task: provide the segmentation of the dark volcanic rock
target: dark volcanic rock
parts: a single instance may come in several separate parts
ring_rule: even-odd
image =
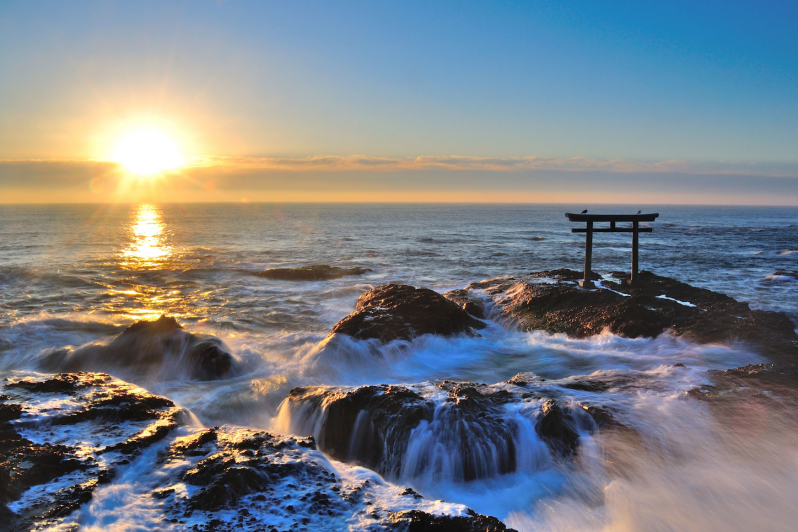
[[[515,532],[514,529],[507,528],[502,522],[495,518],[471,512],[468,516],[449,516],[433,515],[416,510],[392,514],[390,524],[387,529],[398,532]]]
[[[290,419],[290,431],[294,433],[312,433],[322,450],[337,459],[367,466],[390,478],[413,478],[433,472],[440,478],[465,481],[491,477],[516,471],[518,446],[542,445],[544,454],[547,446],[554,456],[566,456],[576,451],[580,431],[587,431],[597,426],[583,408],[570,409],[555,399],[546,400],[525,385],[508,386],[444,381],[434,386],[422,384],[411,387],[382,385],[352,388],[311,387],[293,389],[281,407],[281,415]],[[543,443],[523,440],[521,423],[533,423]]]
[[[193,460],[193,467],[181,474],[180,481],[201,488],[184,502],[174,501],[190,511],[214,512],[227,508],[235,507],[243,498],[257,494],[264,495],[264,500],[275,502],[282,498],[281,490],[285,484],[293,482],[294,486],[306,484],[305,489],[313,489],[317,482],[328,484],[335,475],[313,461],[306,459],[307,450],[316,448],[312,439],[283,438],[266,433],[242,429],[234,430],[215,427],[193,436],[176,440],[169,452],[169,461]],[[170,495],[160,492],[159,498],[165,498]]]
[[[175,319],[163,316],[154,321],[143,320],[134,324],[107,343],[92,343],[73,349],[67,348],[54,351],[45,357],[42,364],[45,369],[52,371],[121,371],[124,375],[139,376],[153,376],[166,373],[172,379],[181,376],[188,379],[211,380],[227,377],[235,368],[236,361],[220,339],[210,336],[192,334],[182,329]]]
[[[308,266],[291,268],[276,268],[257,273],[256,275],[270,279],[296,281],[315,281],[335,279],[347,276],[353,276],[362,275],[372,270],[360,267],[343,268],[327,265],[312,265]]]
[[[53,526],[91,499],[93,490],[113,477],[115,469],[127,461],[126,456],[164,437],[176,426],[180,410],[169,400],[152,395],[139,388],[100,373],[58,374],[48,378],[29,378],[7,382],[4,387],[6,394],[0,398],[0,504],[11,529],[21,531]],[[12,513],[6,506],[24,495],[18,514]],[[61,430],[78,424],[80,428]]]
[[[615,280],[603,280],[598,290],[583,290],[575,283],[583,275],[570,269],[534,273],[520,278],[505,278],[483,281],[469,285],[468,289],[482,289],[491,296],[510,319],[517,322],[523,330],[540,330],[580,337],[598,334],[605,330],[630,337],[654,337],[668,330],[699,342],[746,341],[769,356],[786,356],[791,358],[798,354],[798,337],[795,333],[795,325],[785,313],[749,309],[749,304],[738,302],[727,296],[644,271],[640,273],[640,283],[632,288],[626,282],[628,275],[616,274]]]
[[[313,530],[347,530],[352,522],[367,521],[369,530],[505,530],[504,525],[495,518],[478,515],[464,508],[454,508],[467,516],[431,515],[438,505],[410,489],[388,484],[375,476],[370,479],[357,475],[350,479],[338,477],[327,459],[316,450],[313,438],[297,438],[225,426],[201,431],[175,440],[160,464],[167,473],[166,484],[151,493],[152,497],[162,502],[166,517],[179,522],[189,518],[197,524],[191,528],[198,531],[233,532],[300,529]],[[413,510],[401,512],[386,503],[402,498],[401,508],[406,509],[409,504]],[[185,484],[191,488],[186,496]]]
[[[475,335],[474,329],[480,329],[485,327],[484,323],[476,319],[457,304],[432,290],[404,285],[385,284],[368,291],[360,296],[355,310],[336,324],[330,332],[345,334],[360,339],[377,339],[386,342],[398,339],[406,339],[425,334],[449,335],[460,334]]]

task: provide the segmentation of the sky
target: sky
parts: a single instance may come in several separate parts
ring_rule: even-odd
[[[374,2],[116,1],[30,2],[0,1],[0,203],[143,201],[442,201],[798,204],[798,3],[793,1],[547,2]],[[136,175],[114,155],[125,136],[138,130],[157,131],[179,146],[182,164],[151,176]]]

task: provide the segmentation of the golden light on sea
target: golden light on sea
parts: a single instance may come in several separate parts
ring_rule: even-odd
[[[165,225],[162,221],[160,211],[156,206],[148,204],[141,204],[138,209],[135,220],[131,228],[131,243],[122,254],[133,263],[128,265],[149,266],[154,262],[168,258],[172,251],[165,238]]]
[[[156,129],[138,129],[128,133],[121,138],[113,150],[111,159],[122,165],[129,173],[139,176],[153,176],[163,172],[173,170],[179,167],[184,163],[185,159],[177,142],[163,131]]]

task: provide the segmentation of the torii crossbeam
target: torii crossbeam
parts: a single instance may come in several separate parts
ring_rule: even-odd
[[[652,227],[639,228],[639,222],[652,222],[658,217],[659,213],[626,215],[598,214],[586,214],[564,213],[570,222],[586,222],[586,227],[570,229],[572,233],[586,233],[585,248],[584,280],[579,283],[584,288],[595,288],[590,276],[592,267],[592,243],[593,233],[618,232],[632,232],[632,259],[630,284],[637,282],[639,262],[639,254],[638,233],[643,232],[653,232]],[[609,222],[609,228],[593,228],[593,222]],[[616,227],[616,222],[632,222],[632,227]]]

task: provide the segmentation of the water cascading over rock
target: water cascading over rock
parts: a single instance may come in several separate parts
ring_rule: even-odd
[[[409,386],[383,385],[353,388],[331,387],[294,388],[279,408],[278,419],[281,429],[296,434],[313,435],[322,451],[339,460],[361,464],[393,479],[410,480],[429,477],[459,481],[477,480],[520,471],[536,471],[548,467],[552,461],[576,453],[580,437],[587,435],[597,425],[586,411],[537,394],[528,383],[502,383],[495,385],[443,381]]]

